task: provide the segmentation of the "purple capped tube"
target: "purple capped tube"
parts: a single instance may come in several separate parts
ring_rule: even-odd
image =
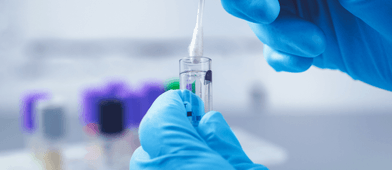
[[[24,132],[30,133],[34,133],[38,125],[37,124],[37,115],[35,107],[37,101],[43,99],[47,99],[49,96],[49,94],[44,92],[32,92],[25,94],[22,98],[21,116],[22,120],[22,128]]]

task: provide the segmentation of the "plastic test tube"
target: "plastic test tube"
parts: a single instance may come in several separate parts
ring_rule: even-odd
[[[57,170],[64,169],[62,151],[62,145],[65,134],[65,122],[66,116],[65,118],[64,102],[60,99],[55,97],[48,100],[40,101],[37,104],[37,110],[38,116],[40,121],[38,125],[42,127],[42,134],[43,142],[45,145],[45,149],[43,157],[44,164],[46,170]]]
[[[28,134],[27,137],[29,141],[29,144],[32,149],[34,155],[40,162],[42,166],[41,169],[51,170],[55,170],[64,169],[63,160],[61,150],[62,141],[65,135],[65,123],[64,103],[59,100],[53,97],[49,98],[49,94],[45,93],[30,93],[32,94],[27,94],[24,98],[22,117],[23,121],[23,127],[24,131]]]
[[[123,104],[120,100],[114,99],[108,99],[104,100],[101,100],[99,104],[99,130],[102,136],[101,136],[104,141],[104,152],[106,160],[106,164],[107,168],[113,168],[115,167],[113,158],[115,150],[112,148],[116,138],[122,138],[125,130],[124,121],[124,112],[123,108],[124,108]]]
[[[24,95],[22,101],[21,113],[22,123],[22,129],[26,136],[28,148],[31,149],[31,154],[36,158],[35,160],[39,161],[43,160],[39,158],[41,158],[43,154],[43,149],[42,138],[40,138],[39,133],[40,128],[39,127],[37,117],[36,109],[37,101],[40,100],[46,99],[49,95],[46,93],[32,92],[29,93]],[[31,167],[34,168],[41,169],[43,168],[41,164],[34,164],[38,167]],[[36,163],[40,163],[42,162],[38,162]]]
[[[186,89],[192,92],[201,98],[204,103],[204,114],[213,109],[212,108],[212,78],[211,63],[211,59],[206,57],[187,57],[179,60],[180,66],[180,89]],[[185,107],[187,111],[187,115],[193,125],[197,126],[200,120],[202,115],[199,115],[198,111],[195,110],[199,108],[197,107],[191,108],[198,105],[197,101],[193,100],[190,96],[185,93],[184,99]]]

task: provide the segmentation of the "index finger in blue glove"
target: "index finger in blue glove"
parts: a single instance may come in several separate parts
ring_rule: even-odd
[[[350,12],[362,20],[370,26],[385,36],[392,40],[392,30],[391,32],[392,26],[392,0],[339,0],[342,6]]]
[[[273,49],[266,45],[264,45],[263,52],[265,58],[267,62],[274,70],[278,72],[283,71],[295,73],[301,72],[305,71],[311,67],[313,62],[313,58],[303,57],[301,57],[277,51]]]
[[[265,23],[265,24],[273,22],[277,17],[279,13],[280,9],[279,3],[278,0],[221,0],[222,5],[227,12],[239,18],[246,20],[250,22],[259,23]]]
[[[326,38],[323,32],[319,27],[314,24],[299,17],[286,10],[282,10],[277,19],[273,23],[269,24],[261,24],[249,23],[250,27],[256,35],[262,42],[270,47],[275,50],[298,56],[305,57],[316,57],[325,51],[326,47]]]
[[[247,156],[241,147],[239,142],[227,123],[224,119],[221,113],[215,111],[211,111],[204,115],[199,124],[197,129],[200,135],[206,142],[210,148],[217,152],[233,166],[237,169],[250,169],[269,170],[265,166],[258,164],[254,164]]]

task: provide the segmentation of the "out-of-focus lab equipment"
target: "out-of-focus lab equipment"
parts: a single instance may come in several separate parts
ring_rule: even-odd
[[[95,153],[99,153],[99,151],[90,150],[91,153],[89,157],[90,161],[89,166],[96,169],[126,169],[130,158],[134,150],[140,145],[138,135],[138,127],[141,120],[155,99],[164,92],[163,83],[156,81],[151,81],[143,84],[141,88],[132,90],[123,82],[109,82],[105,87],[89,88],[84,91],[83,98],[83,106],[80,118],[85,127],[86,132],[90,134],[92,143],[91,142],[90,148],[94,148],[102,150],[101,156],[96,157]]]
[[[43,169],[48,170],[56,170],[65,169],[63,161],[64,160],[62,151],[63,149],[62,144],[65,134],[65,125],[66,119],[65,112],[66,112],[63,101],[59,98],[53,97],[46,93],[30,93],[25,95],[23,99],[21,117],[23,130],[27,136],[29,148],[30,148],[33,155],[37,160],[38,165]]]
[[[138,127],[142,118],[157,97],[165,91],[164,85],[161,81],[153,80],[143,82],[138,88],[131,89],[124,81],[110,81],[103,86],[91,86],[82,91],[80,114],[79,119],[87,136],[87,142],[70,145],[64,145],[64,140],[66,133],[66,129],[69,129],[66,114],[68,104],[61,98],[48,93],[38,92],[31,92],[23,96],[21,107],[21,120],[22,126],[31,155],[31,161],[26,163],[26,167],[31,167],[31,169],[56,170],[75,169],[73,168],[84,169],[103,170],[116,169],[120,170],[124,169],[128,169],[129,161],[134,150],[140,146],[138,135]],[[168,81],[167,88],[173,89],[179,81]],[[24,155],[25,153],[18,153],[18,155]]]

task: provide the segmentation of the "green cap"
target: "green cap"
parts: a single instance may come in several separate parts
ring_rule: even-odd
[[[165,91],[174,90],[180,89],[180,83],[178,78],[171,78],[173,79],[168,79],[165,83]]]

